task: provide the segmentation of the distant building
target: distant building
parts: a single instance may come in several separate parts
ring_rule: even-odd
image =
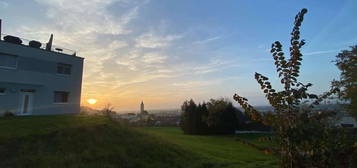
[[[144,105],[143,100],[140,105],[140,113],[143,114],[145,110],[144,107]]]
[[[31,41],[27,44],[22,43],[26,40],[15,37],[2,35],[0,38],[0,116],[5,112],[11,112],[17,115],[38,115],[80,113],[80,105],[83,65],[83,58],[76,56],[75,52],[52,46],[52,35],[48,44],[42,44],[36,41]]]
[[[340,112],[338,121],[334,124],[337,126],[346,127],[355,127],[355,128],[357,127],[357,123],[356,119],[351,116],[347,111],[343,110],[340,111]]]
[[[124,119],[131,121],[136,121],[138,117],[137,116],[135,113],[126,113],[124,114],[120,114],[119,117],[123,119]]]

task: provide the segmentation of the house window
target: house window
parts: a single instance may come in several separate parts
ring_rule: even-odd
[[[59,63],[57,65],[57,74],[63,74],[70,75],[71,73],[71,69],[72,65],[69,64]]]
[[[0,95],[5,95],[6,93],[6,88],[0,88]]]
[[[59,91],[55,91],[54,94],[54,102],[57,103],[67,103],[68,101],[69,96],[69,92]]]
[[[0,68],[15,69],[17,68],[17,56],[9,55],[0,53]]]

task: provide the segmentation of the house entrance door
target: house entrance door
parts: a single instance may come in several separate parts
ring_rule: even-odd
[[[20,115],[30,115],[32,114],[33,106],[33,92],[21,92],[20,99]]]

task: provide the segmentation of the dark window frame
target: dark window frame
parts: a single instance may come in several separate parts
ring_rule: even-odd
[[[57,63],[56,73],[58,74],[65,75],[71,75],[72,71],[72,66],[71,64],[61,63]]]
[[[0,97],[2,95],[6,95],[6,90],[8,89],[4,88],[0,88]]]
[[[70,92],[64,91],[54,91],[54,103],[68,103],[69,101],[69,96]]]

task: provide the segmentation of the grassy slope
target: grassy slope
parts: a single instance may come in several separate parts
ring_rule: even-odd
[[[277,161],[275,157],[270,155],[265,155],[253,148],[242,144],[236,141],[235,141],[233,137],[211,136],[198,136],[184,135],[179,128],[171,128],[156,127],[152,128],[141,128],[144,132],[161,137],[166,139],[170,142],[175,144],[186,150],[204,157],[209,160],[213,160],[226,163],[227,167],[276,167]]]
[[[239,134],[238,133],[237,138],[248,141],[249,142],[259,146],[260,147],[270,147],[277,148],[278,146],[274,138],[270,141],[265,140],[265,141],[260,140],[261,137],[270,137],[274,136],[270,134],[254,133],[248,133],[246,134]]]
[[[263,154],[251,148],[232,141],[232,138],[224,137],[199,137],[185,136],[176,130],[168,130],[167,134],[163,128],[160,134],[153,130],[138,131],[110,121],[103,117],[83,116],[38,116],[34,117],[19,117],[8,119],[0,118],[0,168],[33,167],[39,168],[44,167],[60,168],[65,167],[83,167],[87,168],[108,167],[140,168],[145,167],[149,168],[186,167],[260,167],[257,165],[271,165],[275,163],[274,161],[267,161],[272,157]]]
[[[21,137],[31,135],[39,135],[49,133],[58,130],[66,128],[91,126],[95,125],[106,124],[106,118],[102,117],[84,116],[86,115],[74,116],[67,116],[63,115],[61,116],[38,116],[18,117],[4,118],[0,117],[0,143],[9,139]]]

